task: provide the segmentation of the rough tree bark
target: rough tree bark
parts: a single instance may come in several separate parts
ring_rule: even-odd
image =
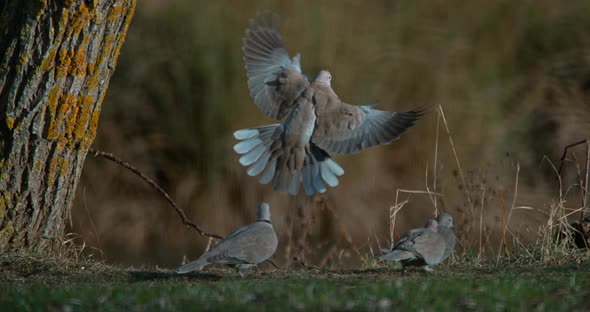
[[[0,251],[19,250],[24,249],[50,253],[61,243],[77,185],[87,152],[95,137],[102,102],[112,75],[135,8],[136,0],[2,0],[0,6]]]

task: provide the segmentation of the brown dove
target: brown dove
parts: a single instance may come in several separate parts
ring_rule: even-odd
[[[236,131],[233,136],[240,141],[233,148],[241,156],[239,160],[243,166],[248,166],[247,173],[251,176],[260,175],[259,183],[266,184],[272,182],[274,190],[296,194],[301,184],[308,195],[325,192],[328,186],[334,187],[339,184],[338,177],[345,172],[326,152],[352,154],[373,146],[389,143],[398,138],[423,114],[423,110],[417,109],[406,112],[390,112],[373,109],[374,105],[358,106],[348,104],[342,101],[331,87],[332,76],[328,70],[321,70],[314,80],[309,80],[301,71],[299,54],[289,57],[280,33],[278,15],[260,15],[252,22],[247,30],[243,48],[245,66],[250,94],[258,108],[267,115],[278,120],[285,120],[281,123]]]
[[[401,237],[397,244],[390,250],[385,251],[378,259],[392,261],[400,261],[404,266],[409,265],[415,265],[422,266],[425,271],[433,272],[432,266],[436,265],[442,262],[446,244],[445,240],[438,232],[438,221],[430,219],[423,228],[412,229]]]
[[[278,240],[270,219],[270,208],[268,204],[263,202],[259,205],[257,213],[257,220],[255,223],[242,227],[228,235],[216,245],[210,249],[197,259],[176,269],[176,274],[184,274],[196,270],[200,271],[206,266],[214,263],[235,265],[242,277],[242,270],[248,269],[270,258],[276,250],[278,244]]]

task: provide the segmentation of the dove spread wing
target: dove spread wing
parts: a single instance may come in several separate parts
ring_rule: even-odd
[[[320,147],[329,151],[341,154],[351,154],[373,146],[389,143],[396,139],[411,126],[422,114],[421,110],[405,112],[390,112],[373,109],[372,106],[356,106],[342,102],[337,96],[316,92],[316,108],[318,117],[312,141]]]
[[[244,41],[244,58],[250,94],[261,111],[271,117],[279,120],[284,118],[294,105],[296,100],[302,92],[309,86],[309,82],[301,72],[299,60],[300,54],[290,59],[279,32],[279,21],[277,15],[262,15],[253,21],[247,31]]]

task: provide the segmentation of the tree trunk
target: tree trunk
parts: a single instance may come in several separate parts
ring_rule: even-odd
[[[102,102],[115,67],[119,53],[135,8],[136,0],[2,0],[0,6],[0,252],[25,249],[51,254],[63,241],[65,225],[69,217],[75,191],[87,152],[95,137]]]

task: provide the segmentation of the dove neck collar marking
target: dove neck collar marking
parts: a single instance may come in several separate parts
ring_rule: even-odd
[[[270,224],[272,224],[270,220],[259,220],[261,219],[257,220],[257,222],[264,222]]]

